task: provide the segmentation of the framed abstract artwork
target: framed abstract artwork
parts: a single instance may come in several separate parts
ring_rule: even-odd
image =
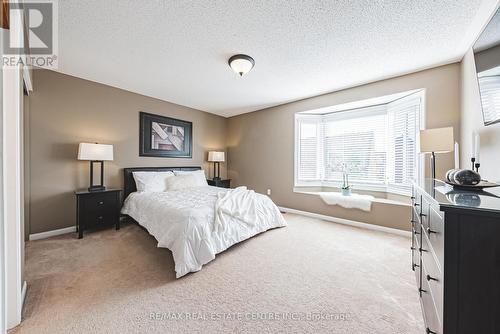
[[[192,123],[190,122],[154,114],[140,112],[140,143],[139,156],[175,158],[192,158]]]

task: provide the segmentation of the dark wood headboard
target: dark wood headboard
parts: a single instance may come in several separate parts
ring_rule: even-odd
[[[201,167],[135,167],[133,168],[124,168],[124,199],[126,199],[129,194],[136,191],[136,186],[135,181],[133,177],[133,172],[151,172],[174,171],[190,171],[201,170]]]

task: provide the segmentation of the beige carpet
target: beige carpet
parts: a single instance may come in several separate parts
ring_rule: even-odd
[[[109,230],[92,233],[79,240],[73,234],[27,243],[26,275],[28,290],[23,323],[11,333],[286,333],[422,333],[424,329],[413,274],[410,267],[410,240],[403,237],[355,228],[289,214],[285,214],[290,226],[267,232],[237,245],[219,255],[199,272],[175,280],[171,254],[167,249],[157,249],[155,240],[136,225],[127,225],[119,231]]]

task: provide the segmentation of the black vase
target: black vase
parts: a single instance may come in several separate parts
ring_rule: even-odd
[[[454,183],[458,184],[459,185],[477,185],[481,180],[481,176],[476,172],[472,170],[460,170],[453,175]]]

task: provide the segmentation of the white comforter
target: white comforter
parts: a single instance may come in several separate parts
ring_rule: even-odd
[[[241,188],[227,189],[206,186],[175,191],[159,192],[138,192],[130,194],[126,200],[122,209],[122,214],[127,214],[148,230],[158,241],[158,247],[165,247],[172,251],[175,264],[176,277],[178,278],[190,272],[199,271],[203,265],[214,259],[216,254],[239,242],[272,228],[286,226],[285,221],[275,204],[266,196]]]

